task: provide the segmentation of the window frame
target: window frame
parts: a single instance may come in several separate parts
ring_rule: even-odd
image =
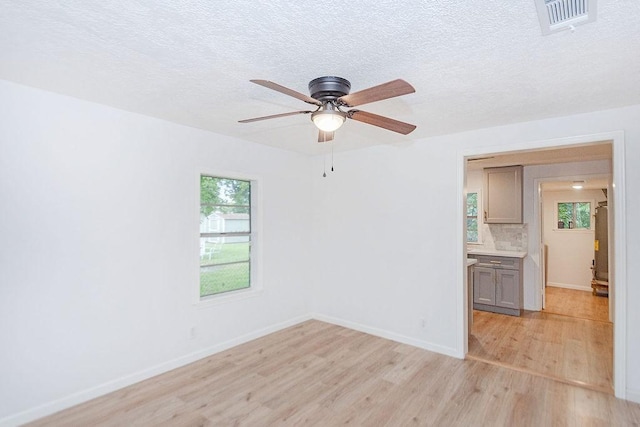
[[[193,281],[194,285],[194,304],[204,308],[220,304],[239,300],[254,297],[262,293],[262,276],[261,272],[262,260],[262,243],[261,239],[262,221],[261,215],[262,207],[261,179],[256,176],[230,171],[212,170],[200,168],[195,176],[195,203],[197,207],[195,211],[196,222],[193,227],[198,231],[195,235],[194,250],[195,272]],[[249,235],[250,241],[249,272],[249,287],[205,296],[200,296],[200,244],[201,234],[200,230],[201,194],[201,176],[209,176],[224,179],[248,181],[250,185],[250,231]]]
[[[466,192],[465,198],[465,235],[466,244],[471,245],[483,245],[482,232],[483,218],[481,214],[482,210],[482,193],[481,189],[471,189]],[[478,223],[478,238],[476,242],[472,242],[468,241],[468,232],[466,224],[468,219],[474,217],[466,215],[466,211],[468,196],[473,193],[477,193],[477,214],[476,218]]]
[[[594,211],[596,203],[594,199],[580,198],[564,198],[560,199],[554,200],[554,219],[553,230],[560,232],[591,232],[594,228],[594,220],[593,222]],[[590,203],[590,219],[588,228],[558,228],[559,214],[559,204],[572,203],[574,206],[574,215],[575,213],[575,205],[578,203]]]

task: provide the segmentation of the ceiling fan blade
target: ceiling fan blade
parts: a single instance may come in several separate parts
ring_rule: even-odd
[[[313,112],[311,111],[296,111],[292,112],[284,113],[272,115],[248,119],[237,121],[240,123],[247,123],[264,120],[276,118],[289,116],[301,114],[309,114]]]
[[[320,101],[298,92],[273,82],[266,80],[250,80],[251,82],[296,98],[305,102],[316,105],[323,105]]]
[[[337,99],[343,104],[349,107],[352,107],[391,98],[415,92],[415,90],[412,85],[401,79],[397,79],[383,84],[366,89],[343,96]]]
[[[347,112],[347,116],[352,119],[358,121],[386,129],[406,135],[413,131],[417,126],[389,118],[371,113],[358,110],[351,110]]]
[[[327,132],[320,130],[319,133],[318,138],[318,142],[320,143],[329,142],[333,140],[335,132]]]

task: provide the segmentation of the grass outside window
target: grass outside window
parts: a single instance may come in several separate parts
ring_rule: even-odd
[[[207,250],[200,256],[200,293],[201,297],[237,290],[249,288],[250,284],[250,242],[245,242],[225,243],[221,244],[212,242],[205,242]]]

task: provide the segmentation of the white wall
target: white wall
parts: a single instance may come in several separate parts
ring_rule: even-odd
[[[455,354],[456,295],[455,291],[456,253],[457,232],[454,228],[457,202],[455,191],[455,150],[445,149],[439,144],[422,143],[403,146],[385,145],[335,155],[336,172],[322,178],[323,159],[316,158],[314,180],[314,258],[320,260],[319,268],[314,277],[314,295],[311,302],[314,313],[320,313],[323,319],[448,354]],[[453,171],[447,171],[442,165],[451,165]]]
[[[463,240],[461,218],[462,201],[457,198],[460,154],[470,151],[491,153],[511,146],[517,151],[530,142],[624,130],[626,151],[626,208],[629,218],[626,224],[627,260],[640,258],[640,223],[633,218],[640,207],[640,169],[634,166],[640,158],[640,106],[511,125],[436,137],[401,145],[384,145],[336,155],[337,173],[321,178],[322,158],[316,159],[314,181],[314,257],[321,260],[321,268],[314,276],[312,310],[336,322],[453,354],[461,354],[462,308],[458,303],[462,287],[456,265],[462,265],[457,248]],[[640,289],[630,279],[626,297],[628,327],[626,346],[626,392],[629,397],[640,401],[640,365],[631,361],[640,360],[640,314],[635,308],[640,302]],[[524,172],[524,211],[533,213],[533,181],[540,176],[552,176],[556,167],[541,167]],[[525,274],[532,278],[538,262],[536,243],[530,238],[529,255],[525,261]],[[629,278],[640,277],[640,264],[628,262],[624,273]],[[530,226],[534,218],[525,215],[524,221],[529,224],[529,236],[536,236],[537,230]],[[530,294],[525,293],[525,305],[535,300],[531,286]],[[574,173],[570,169],[556,172],[562,175]],[[384,228],[385,224],[395,224],[395,228]]]
[[[587,291],[592,291],[590,284],[592,276],[591,265],[594,255],[595,228],[585,230],[575,229],[557,229],[556,207],[558,202],[587,201],[591,203],[593,214],[598,202],[606,199],[602,191],[598,189],[594,190],[569,190],[563,191],[543,191],[543,241],[548,248],[547,285]]]
[[[124,385],[305,318],[310,256],[300,248],[308,247],[308,228],[311,211],[309,159],[303,156],[5,82],[0,82],[0,375],[0,422],[21,422]],[[194,306],[198,283],[198,172],[233,171],[257,177],[262,194],[262,292],[255,297],[215,306]],[[194,326],[195,339],[189,339]]]

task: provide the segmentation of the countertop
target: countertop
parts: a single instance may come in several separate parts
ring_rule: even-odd
[[[496,256],[518,258],[523,258],[527,256],[527,252],[510,251],[491,249],[481,248],[472,248],[467,250],[468,255],[477,255]]]
[[[478,262],[477,259],[469,258],[467,260],[467,267],[468,267],[477,263]]]

